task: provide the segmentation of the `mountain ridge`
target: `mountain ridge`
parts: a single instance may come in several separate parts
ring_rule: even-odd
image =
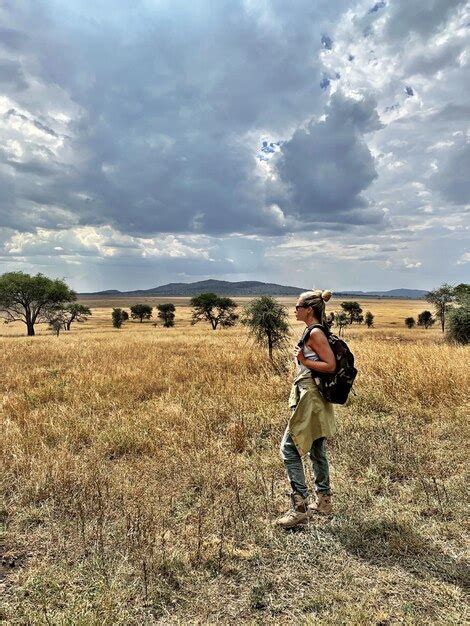
[[[308,289],[258,281],[224,281],[212,279],[189,283],[175,282],[147,289],[123,291],[113,289],[95,292],[80,293],[79,296],[95,297],[114,296],[139,296],[143,297],[158,296],[188,297],[209,291],[226,296],[258,296],[262,295],[283,296],[297,296]],[[426,290],[398,288],[385,291],[362,291],[356,290],[333,292],[334,296],[376,297],[418,299],[422,299],[427,292]]]

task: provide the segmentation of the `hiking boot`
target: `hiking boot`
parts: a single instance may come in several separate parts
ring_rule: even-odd
[[[307,523],[309,518],[308,501],[308,497],[304,498],[300,493],[295,492],[290,494],[292,502],[292,507],[281,517],[275,520],[274,525],[286,529],[294,527],[301,524]]]
[[[326,515],[332,515],[333,513],[332,503],[331,499],[331,495],[326,494],[322,493],[317,493],[316,498],[316,502],[308,506],[308,510],[310,514],[315,513]]]

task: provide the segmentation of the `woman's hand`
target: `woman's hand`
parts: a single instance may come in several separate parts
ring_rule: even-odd
[[[305,359],[306,360],[301,348],[299,346],[295,346],[293,354],[294,358],[298,360],[300,363],[304,363]]]

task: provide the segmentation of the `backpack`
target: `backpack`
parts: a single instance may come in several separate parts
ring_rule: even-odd
[[[330,330],[319,324],[308,326],[298,344],[302,349],[308,339],[313,328],[319,328],[325,333],[336,360],[336,369],[334,373],[321,373],[317,371],[311,370],[311,373],[324,399],[330,403],[341,404],[345,404],[357,373],[357,369],[354,366],[354,357],[345,341],[330,332]]]

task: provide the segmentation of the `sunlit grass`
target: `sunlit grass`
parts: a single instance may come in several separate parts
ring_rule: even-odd
[[[103,302],[90,321],[57,338],[44,328],[36,338],[10,336],[0,339],[2,376],[0,417],[2,426],[1,470],[4,504],[0,514],[5,528],[2,540],[3,618],[13,624],[106,624],[250,622],[399,623],[464,623],[465,538],[465,445],[468,415],[468,348],[445,345],[438,330],[402,329],[402,319],[423,304],[378,301],[363,308],[376,312],[377,328],[351,328],[345,332],[361,371],[350,406],[337,408],[340,433],[329,443],[336,514],[332,520],[322,519],[301,532],[284,534],[269,524],[286,506],[288,485],[277,449],[288,415],[286,401],[292,376],[288,355],[280,355],[273,370],[264,351],[252,345],[242,326],[214,332],[206,325],[191,326],[188,306],[177,307],[176,328],[153,327],[151,323],[128,323],[120,330],[111,329],[110,308]],[[293,338],[302,327],[293,323]],[[395,330],[393,314],[401,326]]]

